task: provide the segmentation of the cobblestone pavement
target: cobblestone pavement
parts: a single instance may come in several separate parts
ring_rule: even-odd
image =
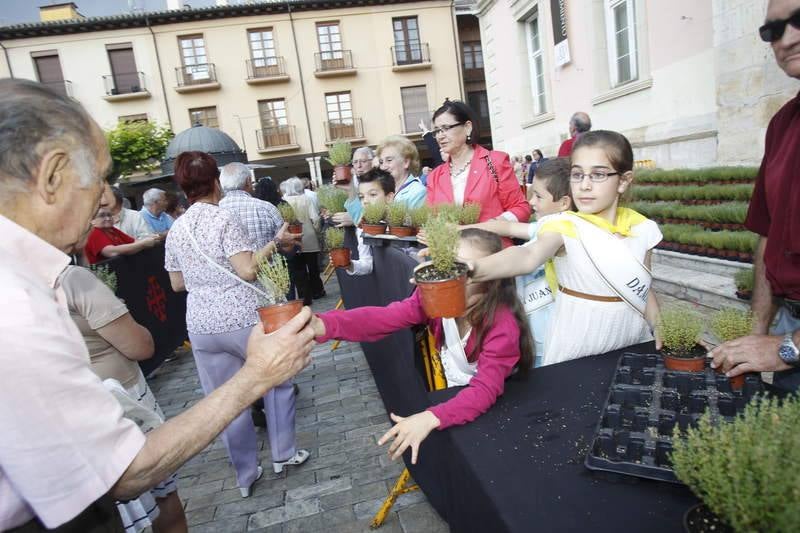
[[[294,379],[300,388],[297,404],[296,424],[298,445],[311,451],[309,462],[299,467],[287,467],[281,475],[272,474],[270,453],[264,430],[259,429],[264,476],[255,486],[250,498],[241,498],[224,446],[219,439],[179,470],[179,493],[184,504],[191,533],[220,533],[254,531],[276,533],[325,531],[329,533],[370,531],[369,524],[403,467],[402,463],[392,463],[376,441],[390,424],[366,361],[358,343],[343,343],[332,353],[330,343],[314,348],[312,364]],[[203,397],[191,352],[178,350],[174,359],[165,363],[149,382],[167,417],[175,416]],[[420,490],[399,497],[385,523],[378,531],[382,533],[437,533],[449,530],[427,501]],[[314,310],[321,311],[333,308],[339,298],[338,286],[334,279],[327,284],[328,296],[314,303]]]

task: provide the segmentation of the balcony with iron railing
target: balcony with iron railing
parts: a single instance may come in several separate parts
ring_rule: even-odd
[[[175,68],[177,83],[175,90],[180,93],[194,92],[208,90],[215,90],[220,88],[220,84],[217,79],[216,71],[214,63],[187,65]]]
[[[111,102],[116,101],[122,101],[147,98],[151,96],[145,84],[145,75],[141,72],[133,72],[129,73],[119,73],[102,76],[104,85],[105,93],[104,99]]]
[[[402,135],[409,137],[422,137],[422,132],[419,126],[420,120],[429,125],[434,111],[424,110],[426,111],[412,111],[399,115],[400,123],[400,130]]]
[[[464,82],[485,82],[485,72],[483,68],[470,68],[464,67],[463,72]]]
[[[247,75],[247,83],[252,85],[274,83],[288,81],[289,79],[285,66],[285,62],[282,56],[251,59],[246,59]]]
[[[41,82],[41,83],[53,91],[64,96],[73,97],[72,82],[68,80],[59,80],[61,81]]]
[[[392,57],[393,71],[397,72],[411,70],[428,69],[432,67],[430,56],[428,43],[423,43],[416,41],[409,41],[390,47]]]
[[[348,118],[350,119],[333,120],[324,122],[324,126],[326,135],[326,144],[331,144],[337,141],[344,140],[352,142],[362,142],[366,140],[364,136],[362,118]]]
[[[353,66],[352,54],[350,50],[336,50],[338,51],[315,52],[315,76],[319,78],[328,77],[348,76],[357,74],[356,68]]]
[[[256,132],[258,147],[258,152],[265,153],[279,152],[299,149],[300,148],[296,141],[295,125],[277,125],[262,128]]]

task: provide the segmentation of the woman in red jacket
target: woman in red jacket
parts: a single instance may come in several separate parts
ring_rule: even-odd
[[[396,331],[417,325],[427,325],[436,339],[448,387],[467,385],[454,398],[404,418],[392,413],[391,418],[396,424],[378,441],[381,445],[392,439],[389,454],[396,460],[410,446],[412,451],[411,463],[416,464],[419,445],[431,431],[468,423],[487,411],[504,391],[505,380],[516,370],[523,377],[532,365],[533,357],[532,340],[526,316],[516,295],[513,277],[488,283],[467,283],[468,301],[473,302],[459,318],[431,319],[424,312],[418,290],[408,298],[383,307],[362,307],[344,311],[336,310],[314,316],[311,321],[319,343],[334,339],[364,342],[376,341]],[[471,261],[501,251],[501,242],[497,235],[478,229],[466,229],[461,232],[458,254],[461,261]]]
[[[507,153],[496,151],[490,151],[478,145],[476,141],[478,126],[473,110],[464,102],[447,100],[433,115],[434,134],[443,155],[448,155],[447,164],[440,165],[427,176],[427,205],[450,203],[461,205],[468,203],[477,203],[482,206],[479,221],[500,218],[517,222],[529,222],[531,210],[515,176]]]

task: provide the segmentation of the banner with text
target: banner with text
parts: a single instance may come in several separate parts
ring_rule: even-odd
[[[560,67],[566,65],[571,61],[567,33],[566,0],[550,0],[551,13],[552,17],[554,41],[554,52],[555,66]]]

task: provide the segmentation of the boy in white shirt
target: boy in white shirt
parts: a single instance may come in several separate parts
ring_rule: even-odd
[[[378,168],[374,168],[359,177],[358,190],[358,197],[363,207],[369,205],[382,202],[387,204],[393,201],[395,194],[395,186],[394,179],[389,173]],[[363,230],[357,226],[356,231],[358,242],[359,259],[352,261],[350,266],[345,270],[351,275],[369,275],[373,269],[372,247],[363,243]]]

